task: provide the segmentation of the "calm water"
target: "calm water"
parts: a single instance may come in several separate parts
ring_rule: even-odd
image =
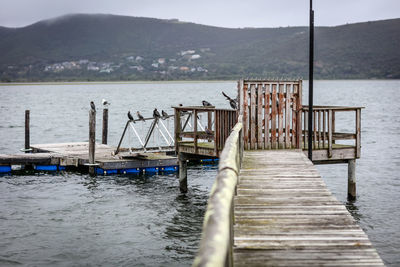
[[[86,176],[73,173],[47,174],[36,174],[21,176],[0,176],[0,265],[24,264],[30,266],[132,265],[153,266],[181,266],[190,265],[197,249],[206,202],[216,171],[216,166],[194,166],[189,169],[189,193],[185,195],[179,193],[176,175],[132,176],[117,176],[99,177],[93,182]],[[199,105],[204,98],[219,107],[229,107],[219,91],[223,90],[230,95],[236,95],[236,82],[216,82],[212,83],[178,83],[31,85],[0,86],[0,153],[16,152],[23,146],[24,128],[24,109],[31,109],[31,143],[65,142],[84,141],[88,139],[88,109],[91,99],[100,107],[102,97],[110,101],[109,144],[117,145],[128,111],[140,110],[143,115],[150,115],[154,107],[172,112],[171,106],[181,103],[188,105]],[[348,208],[368,235],[387,265],[400,266],[400,208],[400,159],[398,139],[400,135],[400,107],[396,95],[400,88],[400,81],[316,81],[315,86],[315,104],[365,106],[362,115],[362,157],[357,162],[357,182],[358,200],[349,204],[346,199],[347,165],[317,166],[329,188]],[[338,129],[348,129],[353,126],[354,118],[337,117],[341,120]],[[100,111],[97,125],[101,125]],[[100,136],[99,126],[96,136]],[[305,91],[304,100],[308,99]]]

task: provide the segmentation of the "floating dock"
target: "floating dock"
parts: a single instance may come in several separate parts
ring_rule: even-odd
[[[51,171],[64,170],[68,168],[85,170],[88,169],[89,157],[88,151],[89,149],[89,142],[77,142],[73,143],[66,143],[44,144],[31,145],[32,153],[6,155],[8,154],[0,154],[0,172],[10,172],[14,169],[29,168],[44,171]],[[121,174],[151,172],[174,171],[178,170],[177,158],[173,156],[169,156],[164,153],[132,153],[123,148],[119,154],[114,155],[116,148],[108,145],[100,144],[95,144],[95,168],[97,174]]]

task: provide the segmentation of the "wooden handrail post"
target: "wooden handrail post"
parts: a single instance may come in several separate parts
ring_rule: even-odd
[[[89,114],[89,174],[92,176],[96,175],[95,174],[95,167],[93,166],[95,162],[95,145],[96,139],[95,135],[96,129],[96,112],[94,109],[90,109]]]
[[[103,113],[102,130],[102,144],[107,144],[108,134],[108,109],[107,107],[103,109]]]
[[[333,122],[333,113],[331,109],[329,109],[328,112],[328,157],[331,158],[332,156],[332,144],[333,144],[332,140]]]
[[[356,149],[356,158],[360,158],[361,150],[361,110],[362,109],[358,108],[356,110],[356,145],[355,143]]]
[[[336,122],[335,117],[336,113],[333,109],[332,111],[332,134],[333,134],[337,131],[335,130],[336,128]],[[332,143],[335,144],[336,142],[336,140],[332,140]]]
[[[179,143],[181,140],[180,134],[182,130],[181,123],[181,116],[180,118],[181,113],[179,109],[175,108],[174,115],[174,129],[175,133],[174,135],[175,141],[175,152],[178,153],[179,153]]]
[[[192,112],[194,112],[194,126],[193,124],[194,130],[194,146],[195,154],[199,153],[198,152],[198,146],[197,142],[198,142],[197,130],[198,118],[197,119],[198,113],[196,109]]]
[[[24,149],[25,153],[29,153],[30,151],[30,110],[25,110],[25,145]]]

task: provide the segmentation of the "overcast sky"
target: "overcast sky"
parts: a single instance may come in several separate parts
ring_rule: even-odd
[[[210,25],[235,28],[240,27],[267,27],[290,26],[303,26],[308,25],[308,16],[309,0],[195,0],[108,0],[104,1],[98,0],[0,0],[0,26],[17,27],[25,26],[44,19],[53,18],[61,15],[75,13],[99,13],[160,18],[167,19],[176,18],[180,20]],[[315,26],[332,26],[350,23],[395,18],[400,18],[400,0],[313,0],[315,13]]]

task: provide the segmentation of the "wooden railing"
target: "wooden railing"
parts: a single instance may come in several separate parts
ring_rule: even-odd
[[[220,109],[216,109],[213,107],[205,107],[191,106],[185,107],[174,107],[175,111],[175,143],[176,151],[179,152],[179,144],[184,141],[194,144],[194,154],[197,154],[200,145],[199,141],[208,142],[214,142],[213,147],[215,156],[218,156],[219,152],[223,149],[226,140],[237,121],[237,110]],[[206,114],[206,117],[201,117],[202,114]]]
[[[312,134],[313,143],[312,145],[314,150],[319,149],[328,149],[328,157],[332,157],[332,151],[335,146],[340,148],[340,145],[335,141],[342,140],[354,140],[355,155],[356,159],[360,157],[361,145],[361,109],[364,107],[351,107],[329,106],[313,106],[313,130]],[[346,133],[336,131],[336,114],[339,112],[354,112],[355,118],[354,132]],[[307,140],[308,138],[308,121],[309,111],[308,106],[303,106],[302,111],[302,117],[303,125],[302,137],[303,150],[308,148]]]
[[[212,188],[204,219],[201,243],[198,253],[194,261],[193,266],[232,266],[233,228],[233,201],[239,177],[239,173],[243,151],[242,124],[240,119],[225,142],[225,146],[220,156],[219,168],[217,177]]]

